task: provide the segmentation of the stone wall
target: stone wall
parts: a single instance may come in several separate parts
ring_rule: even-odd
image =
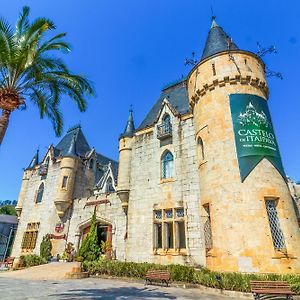
[[[204,264],[204,253],[200,211],[199,210],[199,183],[196,160],[193,118],[187,118],[182,120],[174,115],[168,104],[165,104],[157,124],[161,123],[163,115],[167,113],[171,116],[172,128],[173,132],[172,139],[160,141],[157,137],[156,127],[137,133],[132,142],[132,151],[130,185],[129,205],[128,212],[128,238],[126,248],[127,260],[139,262],[172,263],[189,263],[195,265]],[[169,208],[183,206],[186,210],[186,253],[181,254],[170,251],[163,251],[159,253],[154,251],[153,232],[153,210],[160,208]],[[161,157],[165,150],[171,151],[174,157],[175,176],[171,179],[161,179]]]
[[[68,232],[68,241],[73,243],[77,252],[82,242],[82,230],[90,225],[91,219],[96,206],[96,218],[99,223],[112,225],[112,244],[114,257],[123,261],[125,260],[125,244],[126,222],[126,215],[122,209],[120,200],[115,193],[113,193],[107,196],[104,194],[87,198],[75,199],[73,203],[72,215],[70,225]]]

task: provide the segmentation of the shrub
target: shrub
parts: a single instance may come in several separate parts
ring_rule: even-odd
[[[81,247],[80,247],[78,255],[83,257],[85,261],[86,260],[89,261],[93,261],[98,259],[101,253],[101,250],[98,244],[97,228],[96,213],[96,209],[95,209],[92,217],[90,231],[87,236],[82,243]]]
[[[30,254],[28,255],[20,256],[20,266],[23,267],[30,267],[39,265],[48,263],[46,259],[34,254]]]
[[[189,283],[194,283],[214,288],[222,288],[228,290],[246,292],[250,292],[250,280],[285,280],[291,285],[292,289],[295,293],[300,294],[300,275],[289,275],[267,274],[255,274],[233,273],[227,273],[213,272],[206,269],[196,270],[191,267],[180,265],[163,265],[147,263],[122,262],[103,259],[95,261],[84,261],[83,266],[84,270],[88,272],[90,275],[103,274],[111,276],[124,277],[144,278],[148,270],[157,269],[162,269],[169,270],[172,281],[177,281]],[[216,276],[220,276],[221,280],[221,284],[216,280]]]
[[[46,259],[47,261],[50,256],[51,256],[52,244],[50,239],[50,235],[48,234],[44,236],[42,241],[40,245],[40,255],[41,257]]]

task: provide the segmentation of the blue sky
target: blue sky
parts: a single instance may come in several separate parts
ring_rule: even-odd
[[[300,127],[299,116],[300,110],[299,83],[300,23],[300,2],[296,0],[292,1],[267,0],[261,1],[216,0],[212,1],[186,0],[126,0],[87,0],[83,1],[59,0],[34,0],[22,1],[0,0],[1,8],[0,14],[13,25],[23,5],[31,6],[31,17],[44,16],[52,19],[57,24],[57,32],[68,32],[67,40],[72,44],[73,51],[64,57],[72,71],[85,75],[92,81],[98,96],[90,100],[86,113],[80,113],[71,101],[65,97],[62,106],[64,117],[64,132],[71,126],[80,122],[90,145],[95,147],[97,151],[114,159],[118,159],[118,136],[123,130],[127,119],[129,105],[133,105],[135,122],[138,126],[159,95],[162,87],[166,84],[187,74],[190,69],[184,66],[184,59],[190,56],[194,50],[198,59],[201,55],[211,22],[211,3],[217,17],[217,21],[241,49],[257,52],[256,41],[265,46],[274,44],[278,50],[278,54],[265,56],[265,62],[269,68],[283,73],[284,80],[269,78],[270,96],[269,105],[286,173],[295,179],[300,181]],[[55,135],[49,120],[40,120],[36,108],[29,105],[27,111],[16,111],[12,115],[9,127],[0,151],[0,199],[17,199],[24,167],[28,165],[38,146],[42,156],[50,144],[56,144],[59,140]]]

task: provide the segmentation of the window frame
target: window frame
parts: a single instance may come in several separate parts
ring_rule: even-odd
[[[174,157],[173,153],[169,150],[166,150],[162,153],[160,161],[161,167],[161,179],[164,180],[173,179],[175,175],[175,166]],[[167,157],[169,154],[172,159],[167,159]],[[170,174],[167,174],[168,173]]]
[[[23,235],[21,246],[21,251],[24,252],[29,252],[33,251],[36,247],[38,235],[40,224],[41,223],[38,222],[34,223],[29,223],[27,224],[27,228]]]
[[[35,204],[39,204],[42,203],[44,191],[45,189],[45,185],[43,181],[39,186],[36,192],[35,200]],[[42,186],[42,190],[41,188]]]
[[[153,212],[153,219],[154,217],[153,226],[154,233],[153,236],[153,247],[155,254],[166,253],[174,253],[185,254],[187,247],[186,221],[186,211],[184,207],[168,207],[170,208],[154,209]],[[158,225],[161,229],[161,240],[159,240]],[[184,237],[184,241],[180,241],[182,236]],[[179,233],[182,228],[184,231],[183,233]],[[177,213],[177,210],[181,212],[179,216]],[[183,224],[180,228],[179,224]],[[169,236],[171,232],[171,237]]]
[[[264,199],[267,217],[268,223],[268,227],[270,231],[272,243],[275,251],[281,251],[286,252],[287,249],[285,236],[281,225],[278,209],[277,209],[279,201],[279,198],[271,197],[265,197]],[[281,245],[277,245],[277,241],[278,235],[280,235],[280,239],[282,240],[278,242],[282,244]],[[269,206],[268,203],[272,203],[272,207]],[[273,211],[271,210],[269,209],[273,209]]]

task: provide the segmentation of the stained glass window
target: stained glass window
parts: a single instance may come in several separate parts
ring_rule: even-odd
[[[41,183],[39,187],[37,192],[36,203],[40,203],[42,200],[44,189],[44,183]]]

